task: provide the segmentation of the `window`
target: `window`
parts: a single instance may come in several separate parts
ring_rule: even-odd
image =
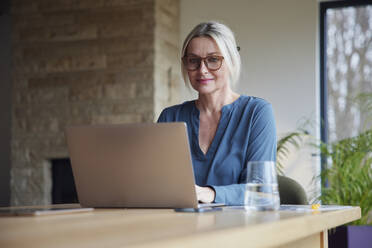
[[[357,135],[362,132],[372,127],[371,113],[366,110],[371,108],[372,98],[372,1],[333,1],[320,3],[320,51],[321,115],[321,138],[323,142],[332,142]]]

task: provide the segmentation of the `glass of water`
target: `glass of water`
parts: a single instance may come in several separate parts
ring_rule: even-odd
[[[278,187],[276,170],[274,161],[249,161],[247,165],[247,177],[245,195],[245,200],[244,202],[246,210],[256,210],[260,211],[271,210],[278,210],[280,206],[280,201]]]

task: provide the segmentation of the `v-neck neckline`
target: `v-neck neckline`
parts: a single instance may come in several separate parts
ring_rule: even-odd
[[[204,153],[200,147],[199,139],[200,117],[200,112],[196,105],[196,101],[194,99],[193,104],[193,112],[194,118],[192,118],[193,120],[193,129],[194,143],[196,147],[197,151],[197,155],[199,159],[206,160],[208,159],[214,154],[217,147],[220,139],[221,139],[228,122],[227,114],[230,113],[233,108],[233,106],[241,99],[240,95],[235,101],[229,104],[223,106],[221,110],[221,116],[219,121],[217,127],[215,134],[209,147],[206,153]]]

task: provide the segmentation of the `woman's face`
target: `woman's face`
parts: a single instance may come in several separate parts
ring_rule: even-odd
[[[188,71],[188,76],[192,87],[201,94],[210,94],[215,92],[219,90],[223,90],[229,88],[229,74],[228,69],[223,59],[222,64],[220,68],[215,71],[208,69],[203,59],[199,67],[199,68],[193,71]],[[216,43],[212,38],[208,37],[196,37],[191,40],[188,45],[186,52],[187,57],[205,58],[205,57],[213,55],[222,56],[222,55]]]

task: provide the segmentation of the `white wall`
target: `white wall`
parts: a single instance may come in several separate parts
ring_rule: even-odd
[[[304,119],[309,120],[314,125],[307,130],[313,135],[317,136],[318,97],[317,54],[317,42],[318,4],[316,0],[233,0],[229,1],[223,0],[181,0],[181,13],[180,30],[181,44],[189,31],[197,24],[202,21],[215,20],[220,21],[228,25],[234,32],[241,50],[242,61],[243,65],[241,79],[236,89],[239,93],[261,97],[272,103],[274,109],[278,133],[279,137],[290,131],[294,131]],[[300,182],[307,191],[309,196],[312,189],[312,179],[318,172],[318,159],[311,157],[312,149],[304,148],[299,151],[293,152],[286,165],[285,174]],[[186,100],[197,96],[182,86],[181,99]]]

